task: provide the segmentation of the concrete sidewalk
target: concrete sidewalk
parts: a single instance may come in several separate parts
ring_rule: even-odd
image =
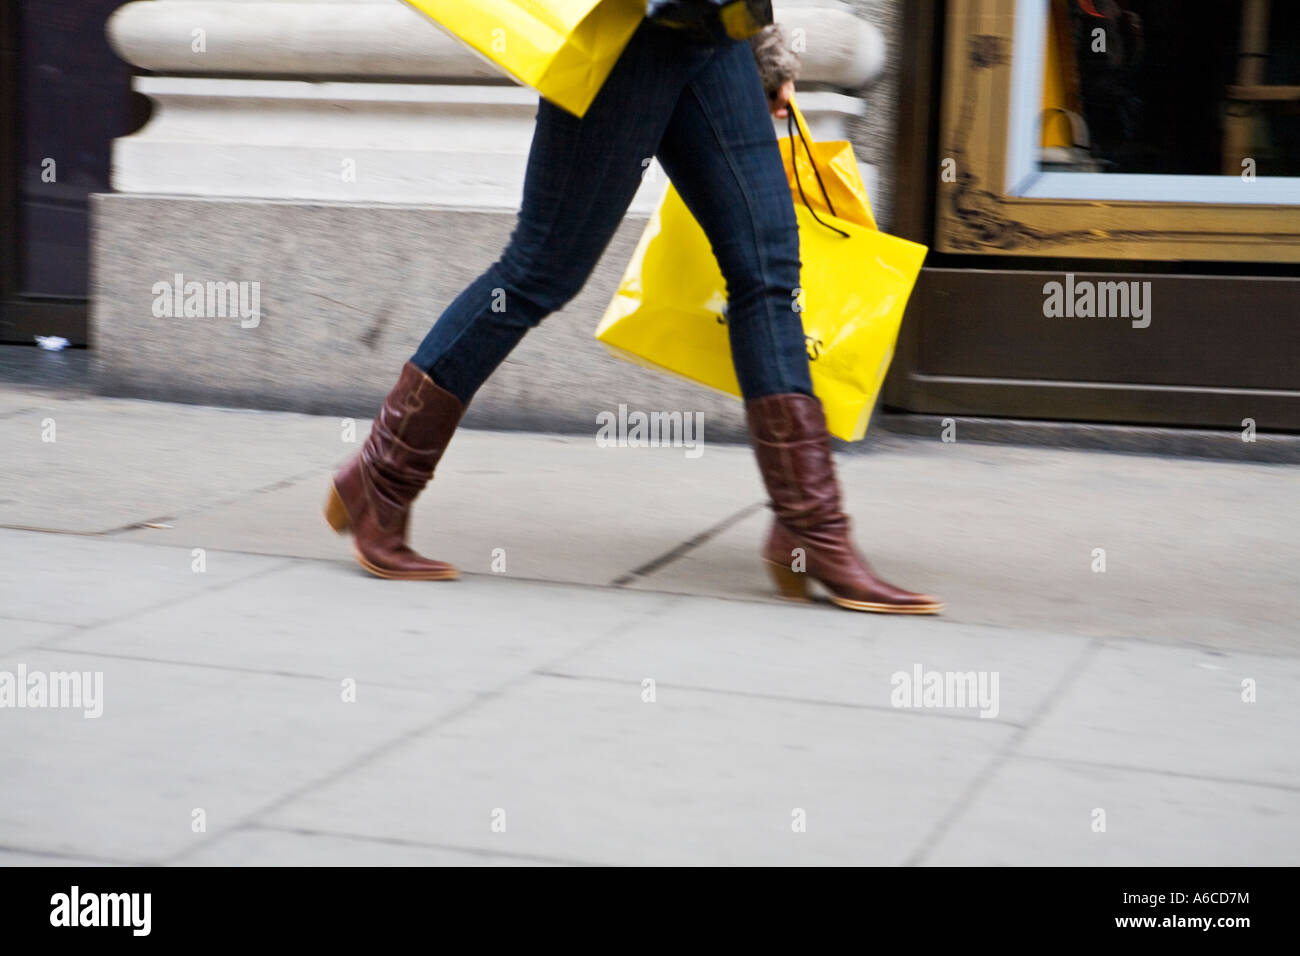
[[[431,863],[1294,864],[1300,861],[1300,665],[1296,622],[1300,519],[1293,468],[899,439],[841,463],[859,541],[885,576],[946,598],[950,610],[940,619],[891,618],[775,602],[754,554],[767,521],[749,450],[710,445],[698,460],[677,449],[600,448],[589,438],[461,431],[413,518],[416,546],[467,571],[459,583],[394,583],[364,576],[318,514],[329,472],[357,448],[340,419],[169,405],[12,387],[0,389],[0,673],[102,673],[103,716],[87,720],[79,709],[0,708],[0,863]],[[996,707],[896,706],[895,684],[916,670],[997,677]]]

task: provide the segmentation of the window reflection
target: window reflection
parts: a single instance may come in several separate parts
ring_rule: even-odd
[[[1040,169],[1044,171],[1173,175],[1241,175],[1246,161],[1259,176],[1300,176],[1300,3],[1290,0],[1052,0],[1046,48]]]

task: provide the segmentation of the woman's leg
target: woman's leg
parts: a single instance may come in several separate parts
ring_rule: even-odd
[[[674,32],[644,22],[582,120],[544,100],[540,103],[517,225],[504,254],[448,306],[410,360],[465,404],[530,329],[579,293],[622,220],[663,135],[685,82],[709,60],[710,47],[688,42]]]
[[[822,406],[813,395],[800,311],[796,311],[800,274],[797,220],[762,88],[748,44],[737,43],[719,47],[710,63],[686,84],[660,146],[659,159],[707,235],[727,283],[729,332],[737,375],[745,398],[751,436],[776,518],[763,553],[782,592],[791,597],[805,597],[809,576],[827,588],[834,602],[849,609],[896,613],[934,613],[943,606],[935,598],[902,590],[876,577],[852,543],[849,519],[844,513]]]
[[[352,531],[356,559],[370,572],[382,577],[435,580],[457,577],[455,567],[420,556],[405,544],[410,506],[431,477],[471,397],[528,330],[579,292],[618,226],[667,125],[685,82],[709,60],[710,47],[689,43],[663,28],[642,24],[584,117],[579,119],[543,100],[540,104],[517,226],[502,257],[453,301],[424,340],[385,401],[360,453],[334,477],[325,517],[337,531]]]
[[[802,322],[796,308],[800,278],[799,238],[792,199],[752,51],[747,43],[736,42],[717,47],[711,62],[686,84],[660,145],[658,157],[687,206],[705,230],[727,283],[727,320],[734,364],[745,400],[781,393],[813,394]]]

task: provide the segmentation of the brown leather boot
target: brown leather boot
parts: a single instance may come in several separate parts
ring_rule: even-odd
[[[405,544],[410,506],[429,481],[465,410],[459,400],[436,384],[414,364],[406,362],[399,380],[385,400],[360,453],[336,474],[325,509],[326,520],[338,533],[353,532],[355,558],[368,572],[383,578],[417,580],[449,580],[460,576],[455,566],[422,557]]]
[[[834,603],[847,609],[897,614],[934,614],[944,607],[937,598],[900,589],[878,578],[852,544],[849,519],[842,511],[829,436],[820,400],[801,394],[781,394],[753,400],[746,405],[750,434],[776,519],[763,553],[775,583],[785,598],[807,600],[809,577],[824,585]]]

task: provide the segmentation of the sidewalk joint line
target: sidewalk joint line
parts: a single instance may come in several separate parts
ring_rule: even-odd
[[[77,860],[126,866],[137,865],[126,859],[101,856],[91,853],[76,853],[36,848],[0,843],[0,853],[16,853],[58,860]]]
[[[536,678],[532,669],[514,675],[493,688],[473,693],[469,700],[379,744],[374,748],[351,759],[343,765],[292,788],[261,806],[251,810],[231,828],[260,825],[260,819],[289,805],[313,791],[325,788],[395,752],[475,710],[481,706],[502,697],[513,688]],[[629,619],[638,618],[642,614],[624,615],[619,621],[576,648],[562,654],[548,666],[554,666],[613,635],[626,626]],[[190,848],[163,858],[159,862],[164,864],[179,859],[218,838],[219,834],[199,841],[198,847]]]
[[[694,550],[733,526],[766,507],[766,502],[758,502],[745,507],[661,555],[613,580],[609,586],[616,587],[623,587],[641,578],[648,577]]]
[[[802,704],[834,708],[887,713],[929,719],[954,720],[1022,729],[1027,725],[1017,722],[998,718],[983,719],[973,714],[948,713],[933,709],[904,707],[836,700],[829,700],[688,684],[671,684],[659,682],[657,687],[684,691],[775,702]],[[637,683],[636,679],[570,673],[552,670],[535,670],[538,676],[560,679],[615,684]]]
[[[268,493],[290,487],[329,471],[332,466],[314,466],[309,470],[298,472],[263,485],[219,499],[214,498],[165,516],[148,518],[102,532],[105,535],[117,535],[132,531],[145,529],[149,524],[166,523],[174,523],[184,519],[236,504]]]
[[[263,669],[235,665],[148,656],[115,652],[98,649],[70,648],[54,646],[29,645],[28,649],[61,654],[108,658],[116,660],[131,661],[167,666],[187,667],[253,675],[315,681],[336,682],[336,675],[322,675],[291,671]],[[384,687],[388,689],[419,692],[419,688],[368,681],[368,686]]]
[[[5,412],[0,412],[0,419],[4,419],[31,412],[36,412],[47,406],[36,405],[15,409]]]
[[[105,626],[115,624],[133,617],[151,613],[157,610],[186,602],[200,597],[219,592],[243,583],[249,579],[257,576],[275,574],[293,565],[295,560],[288,558],[281,558],[269,567],[256,570],[221,583],[210,585],[193,592],[169,598],[148,606],[130,610],[116,616],[107,618],[84,625],[80,625],[82,632],[89,632]],[[51,637],[48,641],[56,641],[58,637]]]
[[[281,479],[223,498],[210,500],[169,514],[148,517],[105,529],[88,531],[13,524],[0,524],[0,530],[88,537],[109,537],[146,529],[155,524],[173,523],[180,520],[239,503],[257,496],[290,487],[330,471],[332,465],[315,466],[310,470],[296,473]]]
[[[1082,768],[1094,768],[1149,775],[1172,777],[1210,783],[1260,787],[1294,793],[1300,791],[1300,784],[1289,784],[1249,779],[1236,779],[1158,768],[1106,763],[1096,761],[1046,755],[1026,754],[1015,754],[1015,758]]]
[[[406,838],[372,835],[347,831],[260,823],[253,823],[237,825],[233,830],[287,833],[305,836],[323,836],[355,841],[423,849],[442,850],[484,857],[534,861],[574,866],[591,866],[604,865],[589,861],[531,853],[501,851],[466,845],[438,843]]]
[[[1095,638],[1088,641],[1072,663],[1048,691],[1025,723],[1014,731],[983,768],[965,788],[901,865],[912,867],[919,866],[954,826],[958,818],[970,808],[978,796],[1013,755],[1016,747],[1067,693],[1070,686],[1078,680],[1104,644],[1103,639]]]

